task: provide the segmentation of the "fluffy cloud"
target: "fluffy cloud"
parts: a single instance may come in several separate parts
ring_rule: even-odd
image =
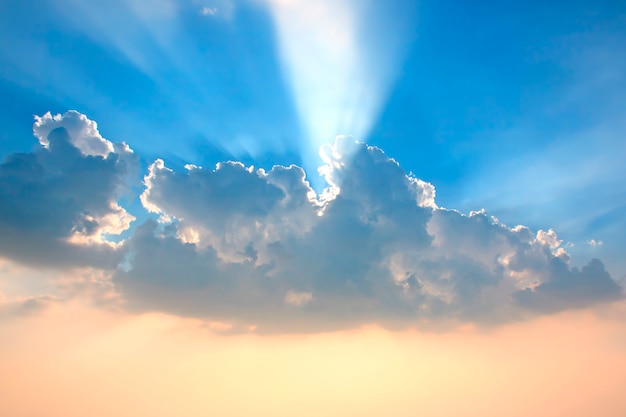
[[[191,166],[181,173],[168,169],[160,159],[150,167],[141,199],[146,209],[161,216],[161,223],[150,221],[135,230],[129,242],[126,266],[115,273],[114,281],[132,308],[162,310],[244,325],[257,324],[262,328],[331,328],[375,322],[392,325],[438,320],[496,322],[518,319],[531,314],[558,311],[621,298],[622,291],[596,259],[581,269],[570,266],[570,258],[553,230],[534,232],[523,226],[510,228],[482,211],[466,215],[436,206],[434,186],[411,176],[381,150],[340,137],[335,144],[321,149],[325,164],[320,170],[330,186],[318,197],[307,184],[303,170],[297,167],[275,167],[268,172],[233,162],[221,163],[214,170]]]
[[[126,145],[110,143],[99,134],[96,124],[78,112],[37,117],[33,130],[41,145],[35,152],[10,155],[0,166],[0,256],[25,264],[71,268],[84,267],[99,279],[65,283],[65,292],[93,292],[103,305],[122,301],[126,308],[137,311],[154,310],[201,318],[227,326],[230,330],[256,328],[261,331],[322,330],[373,323],[389,326],[411,326],[423,323],[458,322],[497,323],[620,299],[623,292],[596,258],[581,268],[575,267],[554,230],[533,232],[525,226],[508,227],[482,210],[465,215],[436,205],[434,186],[405,173],[398,163],[378,149],[342,136],[320,150],[324,165],[319,169],[329,186],[318,196],[309,185],[302,168],[277,166],[268,171],[226,161],[211,169],[188,165],[183,171],[173,171],[160,159],[149,167],[140,201],[154,217],[135,227],[127,240],[112,244],[107,238],[128,229],[133,219],[117,202],[129,179],[129,169],[136,166],[136,157]],[[36,306],[49,299],[25,299],[23,307]]]
[[[49,136],[52,131],[59,128],[64,128],[68,135],[68,141],[84,155],[99,156],[105,157],[115,150],[112,143],[101,136],[98,130],[96,122],[88,119],[85,115],[73,110],[71,110],[62,115],[58,114],[53,116],[48,112],[42,116],[35,116],[35,122],[33,128],[34,135],[38,138],[41,145],[47,148],[50,144]]]
[[[42,146],[33,152],[10,155],[0,166],[0,255],[26,264],[66,266],[91,265],[106,268],[114,267],[119,261],[120,251],[111,243],[107,241],[106,236],[118,234],[127,229],[134,218],[116,203],[121,191],[125,186],[129,170],[135,163],[135,157],[129,147],[122,143],[114,144],[101,137],[94,122],[73,110],[62,115],[36,117],[34,133]]]

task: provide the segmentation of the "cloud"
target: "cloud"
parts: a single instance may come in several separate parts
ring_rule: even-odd
[[[0,254],[17,261],[29,264],[76,266],[90,265],[102,267],[112,267],[116,265],[118,254],[114,244],[107,241],[107,235],[116,235],[127,229],[134,218],[117,204],[117,200],[136,161],[132,151],[123,143],[114,144],[101,137],[94,122],[74,110],[61,115],[53,116],[49,113],[35,119],[34,132],[42,147],[30,153],[11,154],[0,166]]]
[[[597,259],[577,268],[554,230],[534,232],[523,226],[509,227],[483,210],[465,214],[438,206],[434,186],[411,175],[383,151],[342,136],[319,151],[324,163],[319,170],[328,186],[319,196],[310,186],[303,168],[296,166],[274,166],[269,172],[228,160],[208,169],[190,164],[176,172],[159,159],[149,166],[140,200],[150,218],[131,229],[129,238],[113,244],[108,238],[129,229],[134,218],[117,203],[137,164],[137,157],[125,144],[109,142],[101,136],[94,121],[73,110],[62,115],[36,117],[34,131],[41,145],[35,152],[10,155],[0,166],[0,254],[7,259],[31,266],[78,270],[81,266],[89,278],[68,279],[58,284],[65,295],[87,294],[99,306],[123,306],[132,311],[157,311],[193,317],[228,327],[228,332],[252,328],[262,331],[315,331],[375,324],[391,327],[430,325],[449,322],[494,324],[622,299],[623,291]],[[24,304],[38,306],[37,298]]]
[[[58,114],[53,116],[48,112],[42,116],[35,116],[35,122],[33,128],[34,135],[38,138],[41,145],[47,148],[50,145],[49,136],[51,132],[59,128],[63,128],[67,133],[69,143],[76,148],[84,155],[98,156],[105,157],[114,151],[114,147],[112,143],[101,136],[98,130],[96,122],[88,119],[86,116],[74,110],[71,110],[62,115]]]
[[[301,168],[276,166],[268,172],[235,162],[220,163],[213,169],[190,166],[179,172],[169,169],[160,159],[150,166],[141,200],[146,209],[161,216],[161,223],[152,220],[135,229],[127,244],[127,267],[116,271],[113,281],[126,299],[129,308],[170,312],[240,325],[259,325],[259,330],[328,329],[374,323],[392,326],[410,326],[425,322],[452,320],[463,322],[497,323],[620,299],[623,291],[611,278],[600,261],[595,259],[581,269],[571,266],[571,260],[554,230],[533,232],[524,226],[508,227],[483,211],[464,214],[436,206],[434,186],[409,175],[381,150],[340,136],[333,145],[323,147],[321,154],[326,164],[319,169],[330,186],[318,197],[310,187]]]
[[[213,16],[217,14],[217,8],[213,8],[206,6],[205,6],[201,8],[200,13],[203,16]]]
[[[285,296],[284,302],[288,304],[299,307],[299,306],[303,306],[313,301],[313,297],[312,293],[308,292],[297,292],[289,291]]]
[[[584,307],[595,302],[620,299],[622,290],[616,282],[612,280],[601,261],[597,259],[593,259],[581,269],[575,268],[568,268],[567,264],[560,258],[551,258],[549,266],[550,280],[543,283],[532,289],[526,289],[518,291],[513,295],[518,302],[528,308],[550,312],[558,311],[574,307]]]
[[[53,295],[43,295],[23,297],[13,300],[8,300],[0,294],[0,320],[20,316],[27,316],[39,313],[45,310],[53,304],[61,301]]]
[[[194,0],[194,3],[200,3],[199,11],[200,15],[209,18],[218,18],[228,20],[232,20],[235,15],[236,9],[236,1],[230,0],[213,0],[208,3]]]

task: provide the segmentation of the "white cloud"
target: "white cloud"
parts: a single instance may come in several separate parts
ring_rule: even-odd
[[[86,116],[74,110],[71,110],[62,115],[60,113],[53,116],[48,112],[42,116],[35,115],[35,122],[33,126],[33,133],[38,138],[40,143],[45,147],[49,147],[49,141],[48,137],[51,132],[58,128],[64,128],[69,136],[69,140],[72,145],[81,151],[83,155],[101,156],[106,157],[109,153],[114,152],[114,147],[112,143],[101,136],[98,130],[96,122],[88,119]]]
[[[466,215],[436,206],[434,186],[411,176],[379,149],[358,143],[347,137],[339,137],[334,145],[322,148],[325,165],[320,169],[330,188],[316,198],[299,167],[275,167],[267,173],[235,162],[221,163],[214,170],[192,167],[177,173],[158,161],[150,168],[141,202],[152,211],[175,219],[172,223],[159,225],[151,221],[137,229],[127,244],[131,254],[131,268],[117,272],[114,281],[134,307],[142,309],[161,309],[185,315],[207,317],[243,326],[256,323],[260,329],[329,328],[374,322],[394,325],[422,320],[454,319],[461,321],[498,322],[522,318],[527,315],[580,307],[621,298],[621,291],[597,259],[580,270],[569,266],[570,258],[553,230],[533,232],[524,226],[508,227],[482,210]],[[290,306],[302,307],[297,312],[284,309]]]
[[[148,211],[179,220],[178,236],[188,241],[195,241],[200,246],[212,246],[219,250],[222,257],[232,260],[243,260],[252,255],[246,252],[251,241],[279,241],[305,232],[311,228],[316,216],[316,207],[310,200],[312,191],[305,179],[304,171],[298,167],[275,167],[269,172],[247,168],[242,163],[228,162],[218,164],[215,170],[208,170],[195,167],[182,172],[175,172],[165,166],[159,159],[149,167],[149,173],[145,180],[146,188],[140,199]]]
[[[217,14],[217,8],[213,8],[206,6],[205,6],[201,8],[200,13],[203,16],[213,16]]]
[[[444,321],[495,323],[621,299],[623,289],[610,277],[601,261],[594,259],[580,269],[570,265],[570,255],[554,230],[533,232],[525,226],[508,227],[482,210],[465,214],[437,206],[434,186],[410,175],[381,150],[342,136],[320,150],[324,164],[319,170],[329,186],[318,196],[310,186],[302,168],[277,166],[268,171],[230,161],[217,164],[213,170],[187,164],[181,172],[168,168],[161,159],[149,166],[140,200],[146,210],[160,217],[135,227],[129,239],[113,245],[106,238],[129,229],[134,219],[117,201],[136,157],[125,144],[111,144],[98,133],[95,123],[78,113],[69,112],[62,116],[45,115],[35,121],[35,132],[43,146],[32,153],[11,155],[0,167],[0,255],[23,264],[70,269],[88,267],[90,277],[102,275],[105,279],[79,279],[66,284],[70,291],[88,291],[104,304],[123,298],[127,309],[161,311],[201,318],[210,323],[228,323],[228,333],[255,326],[260,331],[315,331],[374,323],[391,326],[407,326]],[[24,307],[39,305],[44,299],[25,300]]]
[[[73,229],[71,236],[67,240],[68,242],[81,245],[100,244],[107,244],[113,247],[119,246],[123,242],[113,243],[107,239],[112,235],[118,235],[127,230],[135,219],[135,217],[131,215],[114,201],[109,201],[109,211],[102,215],[96,216],[88,214],[81,214],[79,221],[82,223],[89,223],[95,226],[89,229],[77,227]]]

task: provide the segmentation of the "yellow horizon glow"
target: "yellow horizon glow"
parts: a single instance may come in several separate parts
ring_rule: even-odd
[[[588,312],[573,312],[484,331],[468,328],[445,333],[391,332],[378,328],[309,335],[221,335],[212,333],[198,321],[155,314],[132,316],[103,312],[76,304],[58,304],[39,315],[0,321],[0,415],[15,417],[186,416],[430,416],[589,416],[616,417],[626,415],[623,393],[626,386],[626,324],[622,321]]]

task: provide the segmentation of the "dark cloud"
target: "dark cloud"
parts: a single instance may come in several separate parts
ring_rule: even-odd
[[[117,264],[119,256],[115,247],[104,239],[104,234],[116,234],[125,229],[133,218],[117,204],[116,200],[125,183],[128,171],[135,159],[130,149],[123,144],[113,144],[101,138],[94,127],[90,132],[91,136],[72,137],[68,132],[65,116],[53,117],[46,115],[46,137],[40,136],[41,148],[33,152],[10,155],[0,166],[0,255],[28,264],[66,266],[80,266],[87,265],[112,268]],[[78,121],[90,125],[89,120],[69,112],[70,130],[77,136]],[[38,117],[34,132],[41,134],[42,119]]]
[[[574,307],[584,307],[597,302],[617,300],[622,298],[622,289],[611,277],[600,260],[594,258],[586,265],[581,268],[569,268],[567,264],[558,258],[552,258],[549,266],[550,274],[550,279],[531,290],[527,289],[516,292],[513,297],[521,304],[530,309],[547,312],[554,312]]]

